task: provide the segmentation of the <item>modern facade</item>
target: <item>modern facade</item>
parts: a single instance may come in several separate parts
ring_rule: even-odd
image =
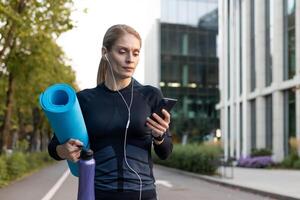
[[[300,139],[300,15],[300,2],[293,0],[224,0],[219,2],[219,72],[220,103],[215,107],[220,111],[222,137],[223,137],[225,157],[238,157],[250,155],[252,149],[266,148],[272,150],[274,161],[281,161],[290,151],[289,139],[295,137]]]
[[[207,134],[203,131],[211,131],[219,126],[219,116],[214,106],[219,102],[218,83],[218,59],[216,53],[218,26],[218,0],[163,0],[161,6],[160,37],[160,86],[164,96],[179,99],[178,103],[173,111],[172,111],[174,122],[182,125],[175,133],[180,135],[187,131],[190,135]]]

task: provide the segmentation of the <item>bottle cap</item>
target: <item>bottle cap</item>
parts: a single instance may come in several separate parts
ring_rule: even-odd
[[[80,157],[82,160],[89,160],[93,158],[93,151],[90,149],[82,149]]]

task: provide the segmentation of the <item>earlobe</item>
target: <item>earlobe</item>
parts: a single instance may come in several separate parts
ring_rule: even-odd
[[[106,51],[102,51],[102,59],[107,61],[108,60],[107,56],[107,52]]]
[[[106,60],[107,60],[107,51],[106,47],[102,47],[102,58]]]
[[[106,52],[104,55],[104,59],[107,61],[108,61],[107,54]]]

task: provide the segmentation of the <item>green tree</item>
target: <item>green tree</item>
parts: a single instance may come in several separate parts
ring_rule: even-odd
[[[31,120],[26,122],[28,123],[32,122],[33,130],[30,136],[31,136],[30,147],[31,151],[39,150],[39,143],[44,140],[41,139],[46,135],[42,130],[46,129],[47,130],[44,126],[43,120],[46,120],[42,113],[37,104],[40,95],[42,91],[50,85],[54,83],[62,82],[67,83],[76,88],[75,79],[75,74],[72,70],[70,66],[65,65],[63,53],[59,46],[57,46],[55,42],[46,39],[42,41],[37,42],[40,46],[38,51],[36,51],[27,59],[28,69],[33,69],[27,74],[23,73],[18,80],[18,86],[16,90],[18,91],[15,96],[16,102],[16,107],[22,107],[24,112],[26,111],[29,120]],[[31,65],[40,66],[40,67],[29,66]]]
[[[75,77],[70,67],[64,64],[64,57],[62,52],[55,42],[59,35],[73,27],[70,17],[72,4],[72,0],[59,0],[55,1],[51,0],[36,1],[22,0],[1,0],[0,6],[0,75],[6,90],[5,101],[3,108],[3,122],[0,131],[1,135],[0,140],[0,146],[2,150],[7,148],[7,141],[13,117],[14,110],[21,112],[30,111],[29,107],[34,105],[34,101],[36,106],[37,98],[40,91],[54,81],[58,81],[74,83]],[[14,109],[18,104],[16,102],[20,103],[19,108]]]

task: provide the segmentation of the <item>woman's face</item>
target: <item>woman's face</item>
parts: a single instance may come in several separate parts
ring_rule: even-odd
[[[108,54],[108,58],[112,66],[114,73],[115,77],[119,79],[124,79],[132,77],[132,76],[139,61],[140,47],[140,42],[134,35],[127,33],[126,33],[116,41],[114,45],[112,46],[111,50]]]

